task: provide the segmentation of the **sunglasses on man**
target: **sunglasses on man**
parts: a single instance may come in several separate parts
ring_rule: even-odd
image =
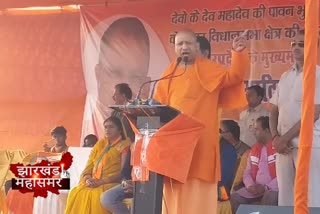
[[[291,42],[291,47],[293,48],[297,46],[301,48],[305,47],[304,46],[304,42]]]

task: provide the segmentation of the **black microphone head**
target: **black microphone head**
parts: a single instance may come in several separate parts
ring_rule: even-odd
[[[186,65],[187,64],[189,60],[190,59],[186,56],[183,57],[183,61]]]
[[[182,57],[178,57],[177,60],[177,64],[178,64],[182,61]]]

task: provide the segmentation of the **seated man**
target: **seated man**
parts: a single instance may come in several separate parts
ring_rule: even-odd
[[[199,45],[200,56],[202,56],[202,57],[210,59],[211,57],[211,46],[209,41],[206,37],[202,36],[197,36],[197,41]]]
[[[118,185],[108,190],[101,195],[100,200],[102,206],[115,214],[130,214],[129,210],[126,205],[122,201],[126,198],[132,198],[133,194],[133,183],[131,180],[131,172],[132,168],[130,164],[131,155],[131,151],[129,148],[121,173],[121,177],[122,181],[121,185]],[[119,83],[115,87],[113,98],[115,105],[125,105],[132,97],[132,93],[131,89],[128,84],[124,83]],[[114,111],[112,114],[120,119],[124,128],[127,137],[133,142],[135,137],[133,132],[128,121],[121,113]]]
[[[220,125],[220,130],[219,128],[220,135],[223,139],[234,147],[236,151],[238,159],[239,158],[242,158],[241,157],[246,151],[250,149],[250,147],[241,141],[240,140],[240,128],[236,121],[230,120],[223,120]]]
[[[50,142],[54,142],[56,143],[52,146],[48,145],[48,142],[44,144],[43,148],[45,152],[58,153],[63,153],[67,152],[68,148],[67,143],[66,145],[67,134],[67,130],[62,126],[57,126],[51,131],[51,135],[52,139]]]
[[[97,136],[93,134],[88,134],[90,135],[87,135],[84,139],[83,147],[93,147],[98,141],[98,140]]]
[[[233,213],[237,213],[236,212],[240,204],[249,204],[259,202],[264,205],[277,205],[278,199],[278,187],[276,175],[275,164],[276,153],[272,146],[272,138],[269,126],[269,117],[263,116],[256,119],[255,130],[255,136],[258,143],[253,146],[249,155],[246,168],[244,174],[243,178],[243,182],[245,186],[232,194],[230,200],[231,205]]]
[[[126,105],[132,98],[132,91],[130,87],[127,83],[120,83],[116,85],[115,84],[113,98],[115,106],[116,105]],[[122,125],[123,125],[126,137],[130,138],[130,139],[133,143],[135,139],[135,135],[131,127],[129,122],[125,116],[121,113],[113,110],[112,115],[118,117],[121,121]]]
[[[31,192],[26,193],[22,193],[19,191],[11,189],[11,183],[8,183],[6,187],[8,190],[6,201],[9,212],[10,213],[18,213],[31,214],[33,213],[34,201],[33,193]],[[67,130],[62,126],[58,126],[51,130],[51,134],[52,140],[46,143],[42,146],[45,152],[56,153],[63,153],[67,152],[68,148],[67,143],[66,145],[67,134]],[[33,156],[37,153],[30,153],[30,154],[24,157],[23,162],[29,163],[30,162],[34,161]],[[49,142],[53,142],[56,143],[52,146],[48,145],[50,143]]]
[[[220,150],[221,172],[221,180],[218,184],[218,200],[221,201],[225,201],[229,199],[230,192],[232,185],[233,181],[234,173],[236,169],[237,161],[237,154],[235,149],[232,144],[231,144],[222,136],[225,134],[220,134],[221,138],[220,139]],[[227,131],[226,127],[221,124],[221,133],[225,133],[230,130],[228,129]]]
[[[123,202],[124,199],[133,197],[133,183],[131,179],[131,174],[132,166],[130,165],[131,153],[130,149],[129,149],[125,160],[124,165],[121,171],[122,182],[121,185],[118,185],[108,190],[101,195],[100,200],[102,206],[106,209],[114,213],[115,214],[129,214],[130,212],[128,208]]]

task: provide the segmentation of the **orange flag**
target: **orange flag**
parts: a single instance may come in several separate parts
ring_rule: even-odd
[[[176,180],[182,183],[186,182],[188,175],[194,150],[199,139],[203,128],[204,128],[202,124],[193,118],[192,118],[182,113],[171,121],[159,129],[152,137],[146,151],[146,161],[145,165],[141,165],[141,160],[142,142],[141,135],[132,122],[133,129],[140,139],[138,139],[133,147],[132,152],[131,163],[133,166],[132,174],[133,180],[146,181],[148,180],[148,173],[151,171],[158,173]]]
[[[316,77],[317,52],[318,34],[318,28],[314,26],[319,26],[319,0],[305,0],[305,43],[304,54],[303,87],[303,91],[301,119],[300,141],[299,146],[297,166],[295,182],[294,213],[297,214],[308,214],[308,194],[309,172],[311,153],[311,148],[313,140],[314,112],[315,83]]]

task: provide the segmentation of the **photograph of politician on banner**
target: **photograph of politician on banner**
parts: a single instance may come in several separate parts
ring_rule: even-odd
[[[127,15],[123,16],[114,16],[101,21],[95,26],[88,26],[91,28],[82,31],[83,59],[83,64],[85,80],[88,93],[86,100],[82,136],[92,133],[97,133],[101,138],[103,135],[102,124],[104,119],[109,115],[111,111],[107,106],[114,104],[113,98],[114,86],[119,83],[129,83],[133,93],[133,97],[135,97],[141,85],[145,82],[159,77],[161,73],[169,63],[169,59],[163,46],[157,35],[148,24],[136,17]],[[141,97],[148,97],[150,85],[146,85],[142,91]],[[81,19],[87,19],[83,15]]]

